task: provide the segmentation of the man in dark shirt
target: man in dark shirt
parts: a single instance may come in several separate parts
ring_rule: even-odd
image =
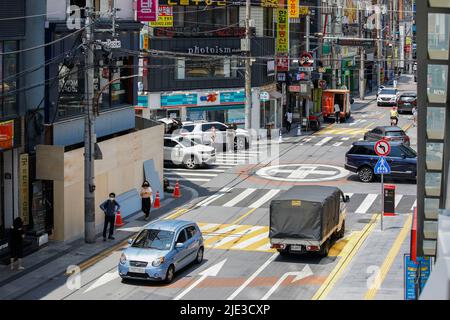
[[[114,240],[113,234],[115,221],[115,216],[116,212],[120,210],[120,206],[119,204],[115,199],[115,193],[110,193],[109,195],[109,199],[103,202],[100,206],[100,207],[103,211],[105,214],[105,219],[103,233],[103,240],[106,241],[106,233],[108,225],[109,223],[109,239]]]

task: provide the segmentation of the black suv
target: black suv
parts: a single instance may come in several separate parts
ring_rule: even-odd
[[[358,174],[359,178],[362,182],[371,182],[375,179],[374,168],[379,158],[374,149],[375,142],[361,141],[354,142],[352,147],[346,154],[346,159],[345,168],[350,171]],[[417,153],[411,148],[399,142],[394,142],[390,144],[391,146],[391,150],[388,156],[385,157],[391,169],[390,177],[400,177],[410,179],[416,179],[417,171]]]

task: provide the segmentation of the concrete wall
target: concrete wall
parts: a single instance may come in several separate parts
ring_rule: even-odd
[[[98,143],[103,154],[103,160],[95,160],[96,208],[96,227],[98,232],[102,229],[104,216],[98,207],[108,196],[109,192],[114,192],[118,195],[134,188],[140,188],[144,178],[143,162],[153,158],[162,183],[163,161],[163,126],[156,126]],[[78,149],[64,153],[64,149],[59,146],[47,146],[39,145],[37,149],[37,179],[54,180],[54,232],[53,239],[58,240],[69,241],[83,237],[84,233],[84,160],[83,155],[84,149]]]

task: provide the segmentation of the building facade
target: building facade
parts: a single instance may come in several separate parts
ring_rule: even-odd
[[[450,2],[441,0],[430,0],[428,1],[417,1],[417,8],[416,19],[417,24],[418,96],[418,163],[417,192],[418,224],[418,255],[436,255],[439,209],[450,209],[449,167],[450,155],[450,145],[448,131],[450,126],[449,91],[448,71],[450,63],[449,48],[450,13]]]

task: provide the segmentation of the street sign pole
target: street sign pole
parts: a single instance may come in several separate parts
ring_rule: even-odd
[[[383,232],[383,225],[384,207],[384,175],[382,172],[381,177],[381,209],[382,207],[381,214],[381,229]]]

